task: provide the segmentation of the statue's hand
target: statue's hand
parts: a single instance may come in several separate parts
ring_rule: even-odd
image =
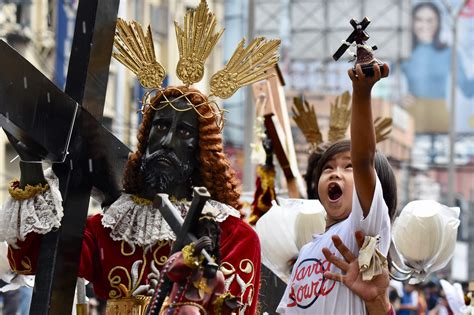
[[[140,295],[153,296],[159,285],[160,276],[160,272],[156,266],[155,265],[154,261],[152,261],[150,267],[151,271],[147,276],[148,283],[147,284],[138,286],[133,292],[132,295],[135,296]]]
[[[194,247],[195,248],[194,253],[195,256],[199,255],[203,249],[209,250],[212,249],[212,242],[211,238],[207,236],[204,236],[200,238],[195,242]]]
[[[238,311],[243,305],[238,299],[238,298],[234,296],[230,296],[230,297],[225,298],[224,303],[227,308],[233,311]]]
[[[11,134],[5,130],[4,131],[10,143],[13,147],[20,157],[21,161],[41,161],[41,157],[36,154],[25,144],[21,141],[16,138]]]

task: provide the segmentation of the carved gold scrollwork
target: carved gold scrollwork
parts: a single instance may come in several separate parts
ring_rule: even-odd
[[[167,255],[163,255],[159,257],[157,257],[158,252],[164,247],[171,244],[171,241],[159,241],[153,246],[156,247],[153,252],[153,258],[155,262],[155,264],[159,266],[163,266],[166,262],[168,258],[168,256]]]
[[[119,298],[123,297],[122,291],[124,291],[120,288],[120,284],[121,285],[125,286],[128,291],[131,291],[131,282],[132,284],[131,278],[129,272],[125,267],[121,266],[117,266],[113,268],[109,271],[108,277],[109,283],[110,285],[113,289],[109,291],[109,298]],[[119,274],[121,270],[124,274],[128,282],[128,284],[124,284],[122,278]]]
[[[124,256],[130,256],[134,254],[136,249],[135,246],[130,246],[127,242],[123,241],[121,243],[121,254]],[[128,252],[126,252],[126,247],[129,247],[130,249],[130,251]]]

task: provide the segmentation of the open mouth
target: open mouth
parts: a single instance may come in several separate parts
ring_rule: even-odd
[[[338,200],[342,195],[342,190],[338,183],[330,183],[328,189],[328,194],[329,200],[333,202]]]

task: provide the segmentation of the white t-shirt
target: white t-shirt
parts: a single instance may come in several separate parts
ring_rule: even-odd
[[[332,314],[339,315],[361,315],[366,314],[364,302],[343,284],[339,282],[324,278],[324,272],[328,271],[341,273],[341,270],[327,261],[321,251],[325,246],[338,257],[342,257],[333,244],[330,236],[338,235],[346,246],[354,253],[358,254],[358,247],[354,235],[355,231],[360,230],[371,236],[380,235],[379,250],[386,256],[388,252],[390,243],[390,222],[387,205],[385,203],[380,182],[377,176],[374,194],[369,214],[364,220],[363,213],[355,188],[353,192],[352,210],[348,218],[332,226],[325,233],[314,236],[313,241],[302,247],[298,259],[293,268],[291,276],[282,299],[277,309],[278,314],[317,314],[328,315]]]

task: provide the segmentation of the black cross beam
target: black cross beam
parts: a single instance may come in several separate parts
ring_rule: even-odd
[[[166,194],[158,194],[155,198],[153,205],[159,210],[163,217],[176,235],[176,240],[171,249],[170,256],[174,253],[182,249],[186,245],[197,240],[195,236],[190,231],[198,222],[205,204],[211,197],[208,191],[205,187],[193,187],[193,198],[185,219],[183,220],[180,215],[178,210],[171,204]],[[161,276],[163,281],[159,289],[155,293],[148,307],[147,315],[156,315],[160,312],[162,305],[172,288],[172,282],[163,274]],[[203,250],[204,257],[207,264],[206,268],[210,268],[215,273],[218,267],[207,252]]]
[[[40,156],[46,159],[54,161],[66,161],[67,156],[71,156],[71,151],[80,145],[82,149],[90,150],[83,156],[88,157],[87,167],[95,187],[106,196],[114,197],[121,188],[122,171],[130,152],[128,148],[106,129],[100,123],[96,118],[61,90],[4,41],[0,40],[0,67],[8,70],[0,72],[0,126],[15,137],[20,140]],[[82,143],[76,143],[72,140],[80,140]],[[75,166],[68,161],[70,168]],[[106,179],[98,176],[107,175]],[[105,196],[102,201],[107,201]]]
[[[367,17],[363,17],[365,18],[360,22],[354,19],[351,19],[350,22],[354,29],[352,33],[349,35],[345,41],[333,55],[333,59],[336,61],[341,57],[354,41],[361,43],[359,40],[364,41],[368,40],[369,36],[365,31],[365,30],[371,21]]]
[[[0,43],[0,114],[0,123],[2,127],[33,148],[40,156],[57,161],[65,161],[52,165],[59,178],[61,192],[63,199],[64,214],[61,229],[43,235],[30,314],[67,314],[71,312],[82,242],[82,237],[86,220],[91,188],[95,186],[111,199],[116,198],[119,192],[122,169],[129,152],[128,148],[102,127],[99,121],[102,117],[119,0],[85,0],[79,2],[66,86],[64,94],[32,66],[5,43]]]

